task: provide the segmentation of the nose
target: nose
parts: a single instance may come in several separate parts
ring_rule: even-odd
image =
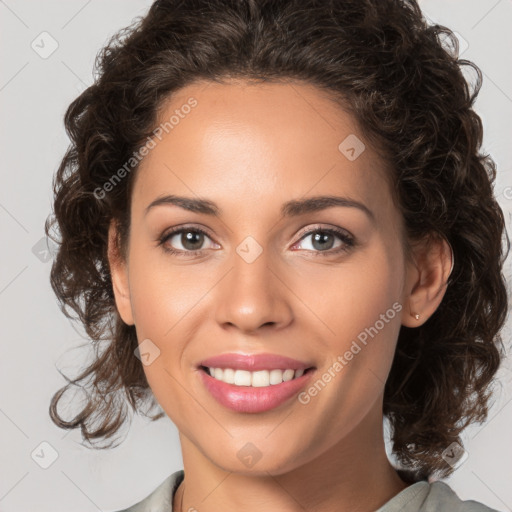
[[[249,262],[237,254],[234,255],[232,268],[218,286],[216,301],[216,319],[219,325],[224,328],[236,328],[245,333],[254,333],[264,327],[271,327],[275,329],[281,329],[288,325],[293,319],[293,313],[290,300],[294,296],[287,285],[284,269],[274,262],[267,255],[268,251],[263,251],[256,260]]]

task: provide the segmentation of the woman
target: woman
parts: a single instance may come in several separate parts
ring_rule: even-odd
[[[49,415],[62,428],[81,428],[85,440],[113,438],[128,417],[124,395],[134,410],[158,405],[179,428],[184,469],[173,474],[129,511],[331,510],[403,511],[492,509],[473,501],[462,502],[449,486],[434,479],[449,476],[465,456],[460,435],[468,424],[486,419],[490,385],[504,355],[500,334],[508,306],[503,270],[504,216],[491,190],[496,170],[492,159],[479,153],[483,127],[472,106],[481,84],[480,69],[442,47],[441,36],[456,44],[453,34],[445,27],[427,26],[415,1],[223,0],[156,1],[145,17],[113,38],[99,57],[97,80],[70,105],[65,121],[72,143],[56,175],[54,215],[62,240],[52,271],[52,286],[64,306],[78,313],[90,337],[99,342],[95,361],[53,397]],[[92,389],[82,412],[68,422],[57,413],[57,404],[67,388],[88,381]],[[396,468],[385,454],[383,418],[390,422]],[[477,85],[472,93],[461,72],[462,63],[477,71]]]

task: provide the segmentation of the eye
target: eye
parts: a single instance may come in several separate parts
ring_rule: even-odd
[[[179,256],[198,256],[202,254],[205,249],[203,246],[206,238],[211,241],[214,249],[220,247],[213,242],[207,233],[203,229],[196,227],[178,227],[166,232],[158,241],[158,245],[162,247],[164,251]],[[302,234],[300,241],[293,246],[302,245],[304,241],[311,237],[310,248],[306,247],[306,250],[310,251],[316,256],[330,256],[348,251],[355,246],[355,239],[347,232],[338,228],[317,228]],[[340,242],[336,247],[335,243],[337,238]],[[181,245],[181,248],[175,248],[176,244]]]
[[[196,227],[180,227],[167,232],[159,239],[159,244],[167,252],[178,255],[186,254],[187,256],[192,255],[192,256],[201,254],[204,249],[203,245],[206,237],[211,240],[206,231]],[[181,245],[182,248],[173,248],[173,244]]]
[[[355,244],[354,238],[345,231],[337,228],[319,228],[308,231],[301,239],[301,242],[311,237],[310,248],[306,246],[306,249],[312,251],[316,255],[327,256],[349,251]],[[342,242],[335,246],[335,240],[336,238]]]

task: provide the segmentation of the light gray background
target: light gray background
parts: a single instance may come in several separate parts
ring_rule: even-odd
[[[2,58],[0,81],[1,155],[0,222],[3,248],[0,275],[0,306],[2,330],[0,420],[0,511],[5,512],[37,511],[72,512],[107,511],[125,507],[144,497],[171,473],[182,467],[180,447],[176,429],[167,417],[153,424],[136,416],[125,442],[118,448],[108,451],[94,451],[81,446],[79,432],[61,431],[49,420],[48,409],[51,396],[64,383],[54,365],[73,375],[73,363],[79,363],[82,352],[68,350],[85,342],[60,312],[49,284],[50,261],[43,262],[34,252],[43,236],[44,221],[51,210],[51,179],[69,143],[62,124],[66,106],[92,81],[92,68],[95,55],[113,33],[130,23],[134,17],[145,13],[151,2],[147,0],[54,0],[42,2],[22,0],[0,0],[0,50]],[[424,0],[419,3],[430,18],[458,32],[468,45],[462,56],[473,61],[483,70],[484,84],[475,106],[483,121],[485,134],[483,148],[497,161],[499,172],[495,191],[509,224],[512,198],[511,160],[512,74],[510,69],[512,10],[511,0]],[[501,511],[512,511],[512,447],[511,436],[512,416],[511,361],[509,357],[500,373],[499,383],[488,423],[468,429],[465,436],[468,459],[447,482],[464,499],[475,499]],[[51,40],[40,33],[47,31],[59,46],[48,58],[43,58],[30,46],[38,44],[40,52],[51,50]],[[48,442],[59,456],[46,470],[37,463],[49,462],[51,450],[41,442]],[[510,323],[506,323],[506,342],[510,342]],[[510,262],[505,272],[510,283]],[[35,449],[39,456],[30,457]]]

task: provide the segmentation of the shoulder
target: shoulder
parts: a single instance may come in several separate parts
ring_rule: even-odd
[[[172,505],[174,493],[184,478],[184,470],[179,470],[168,476],[163,482],[162,482],[147,496],[141,500],[129,507],[115,512],[154,512],[162,510],[167,510],[172,511]]]
[[[435,481],[429,485],[429,492],[421,509],[419,510],[422,512],[432,512],[442,510],[447,510],[457,512],[500,512],[479,502],[471,500],[461,500],[456,493],[452,490],[450,486],[441,481]]]
[[[450,486],[443,482],[437,481],[430,483],[426,480],[422,480],[412,484],[390,500],[376,512],[500,512],[490,508],[481,503],[471,500],[464,501],[460,499]]]

